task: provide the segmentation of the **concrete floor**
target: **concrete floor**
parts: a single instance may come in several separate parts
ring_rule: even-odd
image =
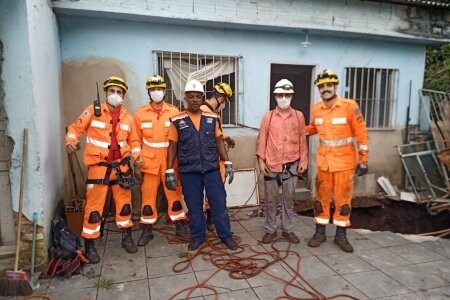
[[[308,217],[295,216],[295,233],[301,238],[301,244],[291,245],[281,238],[272,246],[258,243],[263,234],[263,217],[248,219],[247,215],[251,208],[238,211],[231,209],[233,233],[240,238],[241,251],[226,251],[221,244],[214,245],[214,236],[210,235],[211,245],[201,250],[209,254],[213,248],[215,265],[211,262],[210,255],[196,255],[187,251],[187,243],[168,243],[174,236],[157,232],[154,240],[135,254],[128,254],[120,247],[120,236],[112,222],[108,224],[109,229],[97,246],[102,259],[99,264],[85,266],[81,275],[77,275],[68,280],[55,279],[41,279],[36,294],[44,294],[55,300],[90,299],[107,300],[136,299],[187,299],[189,291],[191,299],[273,299],[287,295],[296,298],[331,297],[342,294],[341,299],[450,299],[450,240],[401,235],[390,232],[372,232],[365,230],[349,230],[348,237],[355,249],[354,253],[344,253],[333,243],[334,225],[327,226],[328,240],[318,248],[307,247],[307,240],[312,236],[314,229],[312,219]],[[229,272],[216,266],[219,262],[232,262],[238,265],[254,265],[253,270],[258,270],[266,260],[273,263],[256,276],[242,279],[232,279]],[[160,221],[155,227],[173,234],[174,226],[170,224],[169,228]],[[274,248],[281,250],[279,255],[285,259],[275,261],[276,255]],[[244,276],[247,269],[231,275]],[[140,233],[136,230],[133,234],[136,241]],[[201,283],[203,288],[191,289]],[[186,257],[191,257],[192,262],[187,261]],[[299,272],[295,271],[299,262]]]

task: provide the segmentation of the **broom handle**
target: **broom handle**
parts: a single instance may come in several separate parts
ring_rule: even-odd
[[[14,268],[14,272],[18,271],[19,254],[20,240],[21,233],[22,217],[23,197],[25,170],[25,162],[27,154],[28,133],[28,129],[26,128],[24,129],[23,142],[22,156],[21,167],[20,190],[19,198],[18,221],[17,233],[16,240],[16,248]]]
[[[70,170],[72,177],[72,181],[75,194],[75,195],[78,200],[79,196],[78,185],[77,186],[76,175],[74,169],[72,158],[73,155],[75,155],[75,153],[71,153],[67,155],[69,156],[68,157]]]

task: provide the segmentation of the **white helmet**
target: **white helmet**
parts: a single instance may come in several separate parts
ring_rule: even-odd
[[[292,82],[286,79],[282,79],[276,83],[273,93],[276,94],[276,93],[289,94],[293,94],[294,92],[293,86]]]
[[[184,91],[185,93],[188,92],[199,92],[203,94],[204,92],[203,86],[198,80],[194,79],[187,81]]]

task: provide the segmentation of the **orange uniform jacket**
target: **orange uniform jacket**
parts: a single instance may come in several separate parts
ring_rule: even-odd
[[[160,171],[166,169],[166,161],[168,145],[168,136],[170,125],[170,118],[180,113],[179,112],[178,108],[164,102],[160,114],[156,113],[149,104],[143,106],[138,109],[135,114],[135,120],[138,131],[139,139],[142,144],[141,156],[145,158],[141,170],[143,172],[158,175]]]
[[[101,115],[98,117],[94,115],[94,111],[93,104],[87,107],[74,123],[69,126],[66,136],[66,144],[73,143],[78,143],[80,137],[86,130],[86,145],[84,153],[84,163],[88,166],[96,165],[101,162],[106,162],[108,155],[111,142],[112,122],[112,118],[106,102],[102,102],[101,107]],[[121,159],[131,155],[134,159],[138,156],[140,148],[139,139],[137,134],[133,117],[132,117],[123,106],[120,109],[119,123],[117,124],[116,133],[118,143],[120,147]]]
[[[332,172],[348,170],[354,169],[357,164],[357,159],[353,141],[356,140],[358,147],[359,159],[359,163],[367,164],[368,160],[368,146],[369,140],[365,122],[358,105],[354,100],[337,97],[336,101],[332,107],[328,108],[322,100],[313,106],[312,113],[312,119],[307,129],[308,135],[319,134],[320,144],[317,153],[317,165],[320,170]]]

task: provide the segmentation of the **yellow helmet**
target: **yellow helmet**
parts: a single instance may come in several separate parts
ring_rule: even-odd
[[[333,70],[329,69],[325,69],[322,73],[318,74],[315,81],[314,82],[315,85],[318,86],[325,83],[332,83],[339,84],[339,79],[337,75]]]
[[[167,85],[167,84],[162,76],[158,75],[154,75],[152,76],[148,76],[146,82],[146,88],[147,90],[151,88],[162,88],[166,89]]]
[[[120,77],[116,76],[110,76],[105,82],[104,80],[103,88],[105,89],[109,87],[110,86],[116,86],[120,87],[125,91],[123,92],[127,92],[128,88],[128,87],[126,84],[124,79]]]
[[[231,87],[228,83],[222,82],[220,82],[214,86],[214,91],[220,94],[224,94],[228,101],[230,101],[233,92]]]

